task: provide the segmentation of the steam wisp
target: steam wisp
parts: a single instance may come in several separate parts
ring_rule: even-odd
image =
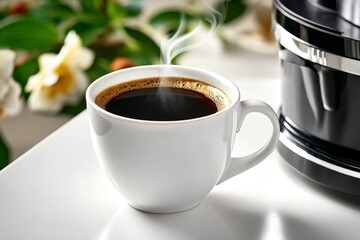
[[[161,64],[170,65],[173,59],[180,54],[186,52],[190,51],[205,45],[223,21],[224,17],[223,18],[224,14],[220,13],[204,2],[206,6],[210,13],[205,19],[210,25],[210,27],[205,33],[203,29],[206,29],[205,25],[200,19],[197,26],[187,33],[185,33],[186,19],[183,14],[179,26],[175,34],[170,38],[164,38],[161,43]]]
[[[223,23],[226,4],[222,5],[224,6],[222,13],[216,10],[204,1],[202,2],[205,6],[205,9],[208,9],[208,15],[203,19],[210,24],[208,25],[206,24],[200,19],[193,29],[189,32],[185,33],[186,23],[186,19],[184,13],[182,16],[177,30],[173,36],[169,38],[168,37],[164,38],[161,42],[161,55],[160,60],[162,65],[170,66],[174,58],[180,54],[186,52],[196,49],[203,46],[213,37],[217,30],[219,26]],[[158,97],[162,99],[162,103],[168,108],[174,109],[174,107],[169,99],[169,95],[165,96],[167,94],[162,94],[163,91],[166,91],[165,88],[160,87],[157,93]],[[166,86],[168,81],[166,76],[168,76],[167,72],[168,68],[166,66],[160,74],[160,86]],[[177,99],[177,101],[181,101],[181,99]]]

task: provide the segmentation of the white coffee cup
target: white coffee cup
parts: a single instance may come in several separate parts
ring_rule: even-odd
[[[96,155],[102,167],[115,186],[134,208],[148,212],[159,213],[169,213],[187,210],[199,204],[215,185],[254,166],[266,158],[275,148],[279,135],[279,125],[276,113],[264,102],[257,100],[250,100],[240,101],[240,93],[236,85],[231,81],[215,73],[196,68],[183,66],[175,66],[154,65],[129,68],[111,73],[101,77],[92,83],[88,88],[86,93],[87,109],[89,117],[92,140]],[[178,121],[153,121],[133,119],[119,116],[111,113],[101,108],[94,102],[97,95],[103,90],[114,85],[132,80],[159,76],[165,72],[169,76],[197,79],[212,85],[224,91],[231,100],[231,104],[224,109],[213,114],[198,118]],[[265,145],[255,152],[245,157],[232,157],[231,154],[236,134],[239,130],[246,115],[252,112],[260,112],[269,118],[273,127],[272,135]]]

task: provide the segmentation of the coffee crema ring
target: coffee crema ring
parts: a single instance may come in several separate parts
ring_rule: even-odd
[[[159,92],[162,88],[178,88],[190,90],[200,93],[214,102],[219,112],[224,109],[231,104],[230,98],[221,90],[213,86],[202,81],[188,78],[180,77],[165,76],[163,77],[158,77],[138,79],[120,83],[107,88],[101,92],[96,96],[95,103],[100,107],[104,109],[109,101],[114,98],[121,94],[135,90],[150,88],[159,88]]]

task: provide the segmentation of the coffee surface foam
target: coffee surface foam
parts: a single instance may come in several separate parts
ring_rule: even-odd
[[[186,89],[198,92],[204,95],[215,103],[219,112],[231,104],[229,97],[221,90],[211,85],[206,83],[199,80],[192,79],[180,77],[154,77],[152,78],[146,78],[124,82],[109,87],[101,92],[96,96],[95,103],[102,108],[105,109],[106,105],[110,100],[123,93],[135,90],[149,88],[159,88],[159,94],[161,94],[161,87],[166,87],[179,88]]]

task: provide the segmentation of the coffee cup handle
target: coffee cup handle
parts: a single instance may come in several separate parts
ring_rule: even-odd
[[[280,130],[279,121],[277,116],[273,109],[267,104],[259,100],[246,100],[240,102],[240,112],[238,120],[237,130],[239,130],[244,120],[249,113],[257,112],[263,114],[268,117],[271,122],[273,129],[272,134],[266,144],[256,151],[246,156],[236,157],[231,157],[227,167],[224,172],[217,184],[219,184],[228,179],[232,177],[253,167],[262,161],[269,155],[270,155],[276,146],[279,138]]]

